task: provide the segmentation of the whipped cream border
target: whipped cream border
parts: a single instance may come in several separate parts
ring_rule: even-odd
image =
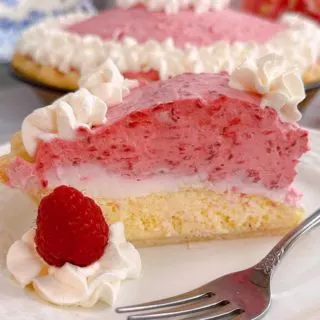
[[[196,13],[200,13],[215,10],[221,10],[229,6],[231,0],[117,0],[116,2],[117,6],[127,9],[139,5],[143,5],[150,11],[163,11],[168,14],[176,13],[180,11],[185,9],[192,8]]]
[[[132,71],[131,72],[157,70],[162,80],[187,72],[197,73],[208,72],[220,72],[224,71],[230,73],[246,59],[251,57],[258,58],[268,53],[276,53],[285,57],[289,62],[297,67],[302,74],[314,65],[320,55],[320,29],[316,23],[309,19],[295,14],[287,14],[281,19],[288,24],[288,28],[281,32],[264,44],[258,44],[254,42],[236,42],[231,44],[227,41],[216,41],[210,46],[199,47],[189,44],[182,48],[176,47],[171,37],[162,42],[151,40],[144,43],[138,43],[133,37],[126,37],[121,41],[103,40],[99,37],[93,35],[81,36],[62,30],[63,27],[88,18],[91,15],[75,14],[53,19],[49,19],[34,26],[24,32],[17,46],[17,52],[30,56],[38,63],[55,67],[62,72],[68,73],[72,68],[79,70],[80,74],[84,74],[90,69],[96,68],[108,58],[112,59],[121,72]]]
[[[7,255],[7,268],[21,286],[24,287],[31,284],[40,297],[49,302],[59,305],[71,306],[74,305],[85,307],[93,307],[99,300],[113,306],[119,293],[120,286],[122,281],[128,279],[134,279],[138,278],[141,272],[141,259],[139,253],[132,244],[126,241],[124,231],[123,223],[119,222],[110,225],[109,242],[102,257],[97,261],[86,267],[80,267],[67,263],[60,268],[49,266],[39,255],[36,250],[34,240],[35,234],[35,230],[30,230],[11,246]]]
[[[176,192],[189,189],[206,189],[215,191],[219,193],[230,192],[229,191],[264,196],[278,202],[287,203],[296,205],[300,201],[300,196],[294,197],[290,189],[272,190],[265,187],[260,183],[253,183],[243,176],[239,176],[226,179],[222,181],[209,181],[206,173],[183,176],[174,175],[169,173],[163,174],[157,174],[153,176],[139,181],[135,179],[123,177],[119,175],[107,173],[101,166],[94,164],[81,164],[78,166],[63,166],[55,169],[51,169],[46,172],[45,178],[48,182],[48,188],[53,189],[60,185],[69,185],[94,198],[108,198],[116,201],[126,198],[147,196],[154,193],[169,192]],[[39,188],[36,186],[32,186],[33,181],[30,181],[31,185],[27,186],[24,181],[19,180],[21,189],[30,188]]]

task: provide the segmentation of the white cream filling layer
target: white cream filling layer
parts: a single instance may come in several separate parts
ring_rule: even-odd
[[[217,182],[209,182],[206,175],[197,174],[188,176],[175,176],[168,174],[161,174],[141,180],[106,173],[102,168],[96,165],[90,165],[86,164],[77,166],[61,167],[55,170],[48,171],[45,178],[48,180],[48,188],[51,189],[61,185],[69,185],[78,189],[91,197],[98,198],[103,198],[112,200],[133,197],[140,197],[147,196],[153,193],[168,192],[176,192],[184,189],[197,188],[203,188],[220,192],[229,191],[250,194],[261,195],[280,202],[288,202],[288,189],[276,190],[270,190],[257,183],[244,182],[241,178],[234,178]]]
[[[62,18],[50,19],[32,27],[23,33],[22,37],[17,46],[17,51],[25,55],[29,55],[38,63],[55,67],[64,72],[68,72],[74,67],[82,74],[89,69],[95,68],[109,58],[113,60],[121,72],[130,71],[145,71],[154,70],[158,71],[161,79],[166,79],[187,72],[197,73],[208,72],[218,72],[225,71],[230,73],[240,64],[247,59],[261,57],[268,53],[276,53],[283,56],[303,73],[316,63],[320,54],[320,29],[317,24],[306,18],[295,15],[287,15],[283,18],[289,27],[264,44],[260,44],[253,42],[236,42],[232,44],[227,41],[216,41],[209,46],[200,47],[189,44],[182,48],[176,47],[171,37],[162,42],[151,40],[140,44],[136,39],[128,37],[120,41],[104,40],[94,35],[80,36],[61,29],[65,26],[86,19],[87,15],[71,15]]]

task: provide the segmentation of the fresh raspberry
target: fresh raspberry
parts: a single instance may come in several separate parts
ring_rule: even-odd
[[[101,257],[108,242],[109,229],[104,217],[100,208],[92,199],[85,197],[82,193],[75,189],[67,186],[59,186],[52,193],[42,199],[38,211],[36,235],[35,239],[37,253],[50,265],[58,267],[63,266],[66,262],[82,267],[87,266],[95,262]]]

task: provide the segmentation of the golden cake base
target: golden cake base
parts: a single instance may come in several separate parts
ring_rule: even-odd
[[[12,61],[12,65],[15,70],[26,78],[32,81],[57,89],[67,90],[72,91],[78,88],[79,73],[76,71],[71,71],[67,73],[62,73],[56,68],[49,66],[42,65],[34,61],[31,57],[17,53],[13,57]]]

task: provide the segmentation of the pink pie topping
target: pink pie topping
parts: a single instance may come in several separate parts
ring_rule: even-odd
[[[259,182],[268,189],[276,189],[289,188],[296,174],[295,167],[301,155],[308,150],[308,132],[295,124],[281,122],[275,110],[268,107],[263,110],[260,106],[260,96],[233,89],[228,86],[228,76],[223,74],[185,74],[169,80],[155,82],[133,89],[121,104],[109,108],[107,124],[88,131],[79,131],[77,139],[70,141],[58,139],[40,143],[34,165],[17,158],[8,171],[11,184],[20,184],[22,179],[32,178],[42,182],[46,186],[46,171],[51,170],[57,171],[60,167],[77,166],[83,164],[95,164],[107,173],[114,174],[140,180],[165,173],[177,176],[185,176],[198,174],[213,182],[234,177],[238,177],[245,182]]]
[[[283,30],[285,27],[279,23],[266,20],[244,13],[228,9],[217,11],[196,14],[191,10],[168,15],[163,12],[150,12],[143,8],[133,8],[126,10],[119,8],[107,10],[97,16],[76,24],[68,28],[69,31],[83,35],[96,35],[105,40],[120,40],[127,36],[135,38],[138,42],[142,43],[152,39],[159,41],[163,41],[169,37],[173,38],[175,45],[182,47],[187,43],[198,45],[210,45],[219,40],[240,41],[247,41],[264,42],[268,40],[277,33]]]

